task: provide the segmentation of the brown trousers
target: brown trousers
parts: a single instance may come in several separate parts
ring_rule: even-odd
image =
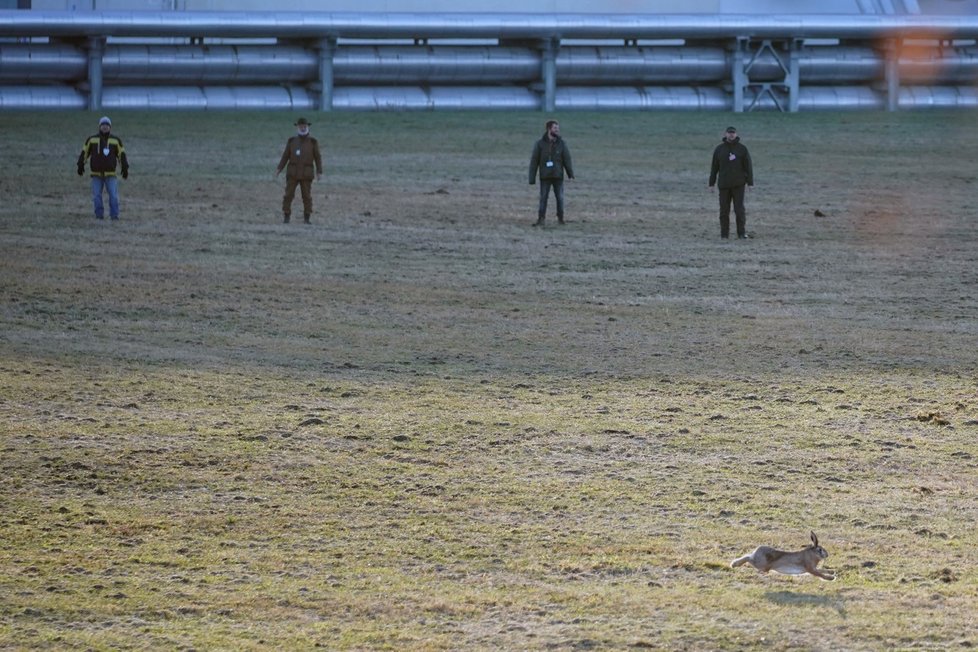
[[[294,199],[297,186],[300,188],[304,212],[304,217],[309,217],[312,213],[312,194],[311,189],[312,183],[312,179],[299,179],[287,178],[286,183],[282,209],[285,216],[291,215],[291,207]]]

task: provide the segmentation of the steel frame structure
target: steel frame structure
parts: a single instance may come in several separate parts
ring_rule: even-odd
[[[978,108],[978,17],[901,15],[772,15],[410,14],[243,12],[49,12],[0,10],[0,109],[70,108],[94,110],[105,108],[371,110],[455,109],[622,110],[681,109],[796,111],[818,109]]]

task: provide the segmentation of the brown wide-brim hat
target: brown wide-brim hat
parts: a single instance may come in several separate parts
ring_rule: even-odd
[[[295,126],[300,126],[304,125],[307,126],[311,126],[311,123],[307,121],[305,117],[300,117],[295,124]]]

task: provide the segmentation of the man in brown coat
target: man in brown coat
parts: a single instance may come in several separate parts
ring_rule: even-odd
[[[285,224],[290,221],[291,208],[297,185],[300,189],[303,203],[305,223],[309,224],[312,211],[312,195],[311,188],[313,179],[321,179],[323,167],[318,141],[309,135],[310,123],[304,118],[299,118],[295,124],[298,133],[289,139],[276,170],[276,177],[288,166],[282,210]]]

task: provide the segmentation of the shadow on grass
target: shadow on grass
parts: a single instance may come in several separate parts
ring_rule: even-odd
[[[841,598],[828,596],[805,593],[799,593],[791,591],[771,591],[764,594],[765,599],[778,605],[791,606],[802,606],[829,607],[835,609],[841,617],[845,618],[846,612],[844,603]]]

